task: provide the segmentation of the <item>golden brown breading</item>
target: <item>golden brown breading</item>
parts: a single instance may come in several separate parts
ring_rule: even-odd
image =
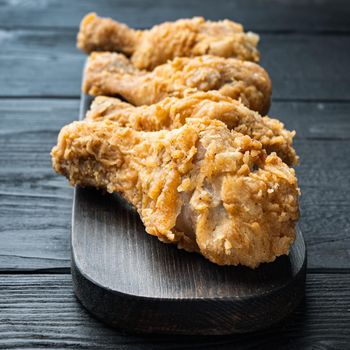
[[[159,66],[151,72],[144,71],[136,69],[124,55],[107,52],[93,52],[89,58],[85,70],[83,86],[83,91],[88,94],[96,96],[101,95],[114,96],[118,95],[135,105],[149,105],[157,102],[168,96],[182,97],[186,89],[191,88],[202,91],[217,90],[222,94],[241,101],[248,107],[262,114],[266,114],[269,108],[272,88],[270,79],[266,71],[261,67],[254,63],[235,59],[212,56],[203,56],[191,58],[176,58],[172,61]]]
[[[122,128],[116,123],[107,119],[99,122],[91,121],[75,122],[63,128],[59,134],[57,146],[52,149],[53,166],[56,171],[66,176],[73,185],[92,186],[112,192],[119,192],[137,209],[148,233],[156,236],[162,241],[175,244],[190,251],[198,251],[214,263],[233,265],[241,264],[255,269],[260,263],[273,261],[279,255],[286,254],[295,238],[295,224],[298,217],[298,188],[294,170],[290,168],[274,153],[267,156],[260,142],[239,133],[228,130],[225,124],[216,120],[189,119],[185,125],[178,129],[153,132],[136,131],[130,128]]]
[[[181,98],[169,97],[154,105],[135,107],[118,99],[101,96],[95,98],[90,110],[87,114],[86,118],[90,120],[95,120],[108,119],[118,123],[121,126],[133,127],[136,130],[153,131],[178,128],[185,124],[187,118],[202,118],[217,119],[225,123],[229,128],[251,137],[261,142],[268,154],[274,152],[288,165],[296,165],[298,161],[295,151],[292,146],[293,139],[295,132],[291,132],[285,129],[283,124],[277,120],[267,117],[262,117],[256,112],[252,111],[239,102],[228,97],[222,96],[219,92],[212,91],[210,92],[185,93],[185,97]]]
[[[176,57],[193,57],[207,54],[224,57],[232,57],[257,62],[259,58],[259,53],[256,47],[259,40],[258,35],[250,32],[244,33],[242,26],[230,20],[226,20],[214,22],[208,21],[201,17],[195,17],[191,19],[181,19],[174,22],[166,22],[144,31],[134,30],[109,18],[100,18],[94,13],[90,13],[82,20],[77,40],[77,46],[87,53],[94,51],[116,51],[131,56],[131,61],[137,68],[150,70]]]

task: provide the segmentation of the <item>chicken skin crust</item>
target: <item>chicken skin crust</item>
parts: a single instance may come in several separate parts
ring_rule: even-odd
[[[260,142],[242,134],[229,130],[224,123],[216,120],[190,119],[180,129],[145,132],[123,127],[107,119],[100,121],[86,121],[74,122],[64,127],[59,134],[58,143],[52,150],[53,169],[67,177],[72,185],[91,186],[111,192],[118,192],[137,209],[148,233],[157,236],[162,242],[175,243],[180,248],[198,252],[214,263],[222,265],[244,265],[255,269],[261,263],[274,261],[276,257],[287,253],[295,238],[295,225],[299,215],[298,204],[299,192],[294,170],[290,168],[274,153],[267,155]]]
[[[132,62],[136,68],[150,70],[176,57],[191,57],[209,54],[215,56],[230,57],[257,62],[259,58],[257,47],[259,36],[251,32],[244,33],[242,25],[229,20],[224,20],[215,22],[207,21],[201,17],[195,17],[191,19],[181,19],[174,22],[166,22],[155,26],[148,30],[134,30],[123,24],[108,18],[100,18],[94,12],[83,17],[77,39],[77,47],[87,53],[94,51],[117,51],[131,57]]]
[[[223,95],[239,100],[251,109],[263,114],[267,113],[270,105],[272,86],[269,76],[265,70],[257,64],[232,58],[225,58],[207,55],[193,58],[177,58],[159,66],[150,72],[135,68],[124,55],[108,52],[93,52],[88,59],[85,71],[83,85],[83,92],[95,96],[101,95],[112,96],[120,96],[135,105],[148,105],[158,102],[168,96],[182,97],[185,90],[190,88],[202,91],[217,90]]]
[[[256,112],[252,111],[239,102],[228,97],[224,97],[219,92],[207,92],[185,93],[185,97],[180,99],[175,97],[169,97],[154,105],[135,107],[116,98],[101,96],[96,97],[92,104],[90,109],[87,114],[86,119],[96,121],[104,119],[108,119],[117,123],[123,127],[130,127],[136,130],[153,131],[157,131],[163,129],[173,129],[178,128],[185,124],[189,118],[200,118],[217,119],[225,123],[228,128],[249,136],[259,141],[268,154],[275,152],[289,166],[298,164],[298,158],[292,145],[295,132],[286,130],[281,122],[276,119],[272,119],[266,116],[262,117]]]

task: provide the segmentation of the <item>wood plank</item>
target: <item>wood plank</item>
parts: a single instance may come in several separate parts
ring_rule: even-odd
[[[350,36],[323,36],[315,37],[303,35],[293,35],[289,36],[283,35],[263,35],[261,40],[260,49],[262,56],[261,65],[269,72],[273,85],[273,98],[293,100],[294,99],[307,100],[311,99],[342,100],[350,100],[350,93],[348,87],[350,83],[350,71],[346,68],[350,59]],[[342,92],[346,88],[348,92]]]
[[[350,274],[309,274],[307,278],[306,296],[305,301],[288,320],[267,330],[251,334],[215,337],[156,336],[124,335],[105,326],[91,317],[77,302],[73,295],[70,275],[0,275],[0,348],[7,349],[68,348],[94,349],[101,348],[107,349],[126,348],[131,350],[142,349],[239,349],[246,350],[266,348],[271,343],[277,349],[304,349],[309,348],[346,350],[350,341],[350,278]]]
[[[75,100],[16,100],[2,100],[0,110],[0,143],[1,147],[0,160],[0,268],[11,269],[20,268],[27,269],[61,267],[69,267],[69,245],[70,222],[72,202],[72,190],[67,184],[65,180],[52,171],[49,153],[56,141],[58,130],[65,124],[77,117],[79,101]]]
[[[330,140],[335,140],[350,139],[350,103],[333,103],[329,102],[325,103],[321,102],[310,103],[296,102],[285,102],[273,101],[269,114],[272,117],[277,118],[283,122],[288,129],[297,131],[297,138],[307,139]]]
[[[238,0],[234,1],[218,0],[208,0],[199,2],[195,0],[177,0],[169,2],[156,2],[149,0],[138,0],[130,2],[119,0],[114,1],[102,0],[97,2],[93,0],[75,1],[63,0],[26,0],[24,4],[18,1],[5,0],[0,3],[0,20],[1,26],[10,28],[19,27],[69,27],[76,28],[81,19],[87,12],[94,11],[103,16],[111,16],[132,26],[144,28],[166,20],[174,20],[181,17],[188,17],[201,15],[214,20],[225,18],[229,18],[243,23],[247,28],[259,31],[307,31],[311,32],[324,31],[349,31],[350,25],[348,19],[350,15],[350,8],[345,0],[326,0],[321,2],[314,0],[301,0],[297,1],[289,0],[275,0],[268,3],[260,0]]]
[[[79,97],[80,93],[80,88],[81,74],[84,61],[84,57],[76,55],[69,56],[60,54],[50,54],[46,55],[35,55],[28,57],[21,57],[17,55],[0,56],[0,74],[4,83],[0,85],[0,96],[14,97],[19,96],[28,97],[33,96],[46,97],[50,96],[65,97]]]
[[[349,104],[323,103],[275,103],[272,106],[270,115],[278,117],[289,128],[297,131],[295,146],[301,160],[300,164],[297,168],[297,173],[302,191],[301,206],[302,217],[300,223],[307,242],[310,267],[325,266],[336,266],[335,258],[347,265],[346,261],[350,258],[350,219],[348,214],[350,202],[347,192],[350,185],[350,177],[343,174],[349,174],[350,159],[341,151],[349,147],[342,141],[350,139],[350,121]],[[324,256],[333,256],[330,261]]]
[[[350,36],[337,37],[331,36],[289,35],[276,35],[264,34],[260,46],[262,54],[262,64],[270,73],[273,83],[273,98],[278,99],[323,99],[350,100],[350,71],[345,69],[350,61]],[[0,41],[3,49],[0,55],[0,75],[4,83],[0,85],[0,96],[46,96],[79,97],[80,89],[81,73],[85,58],[75,47],[75,31],[57,31],[51,30],[27,31],[17,30],[15,31],[0,31]]]
[[[75,44],[76,43],[77,29],[45,29],[47,30],[19,29],[15,28],[10,30],[4,29],[0,29],[0,42],[2,49],[0,55],[20,55],[25,56],[38,55],[36,56],[52,54],[51,55],[59,54],[68,56],[69,54],[75,55],[80,53]]]
[[[72,191],[65,179],[55,174],[51,169],[49,153],[56,140],[59,128],[78,117],[79,100],[56,99],[1,99],[0,108],[0,270],[68,268],[70,259],[69,244],[72,198]],[[290,103],[274,102],[271,114],[279,117],[289,128],[297,130],[296,148],[301,157],[301,165],[297,168],[302,194],[301,204],[302,210],[301,227],[308,245],[309,257],[309,267],[314,268],[326,267],[331,268],[350,267],[350,234],[350,200],[347,193],[350,185],[350,177],[343,174],[350,174],[350,160],[343,155],[344,150],[350,147],[350,118],[349,114],[350,103]]]
[[[246,332],[265,328],[290,314],[301,301],[305,292],[306,254],[304,239],[300,230],[288,256],[280,257],[272,264],[265,264],[254,270],[245,267],[219,266],[211,263],[197,254],[191,254],[178,250],[174,245],[164,244],[146,234],[139,216],[134,211],[130,211],[122,200],[105,196],[96,191],[79,188],[75,191],[72,226],[72,272],[74,290],[82,304],[97,317],[113,327],[135,332],[180,334],[185,335],[220,335]]]

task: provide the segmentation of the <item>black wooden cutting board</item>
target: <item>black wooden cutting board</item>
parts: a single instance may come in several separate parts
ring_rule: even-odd
[[[264,264],[254,270],[243,267],[224,267],[215,265],[199,255],[179,250],[174,246],[162,243],[157,238],[147,234],[137,213],[122,199],[117,195],[104,194],[92,189],[84,189],[78,187],[75,192],[72,231],[72,271],[74,290],[81,303],[94,315],[104,322],[114,327],[132,332],[187,334],[225,334],[247,332],[267,327],[290,314],[304,295],[306,263],[306,250],[302,234],[298,228],[296,241],[292,247],[289,256],[284,256],[269,264]],[[82,119],[91,102],[90,98],[82,96],[81,117]]]

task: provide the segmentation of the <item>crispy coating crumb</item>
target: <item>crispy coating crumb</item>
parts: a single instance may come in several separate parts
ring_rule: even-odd
[[[184,93],[185,97],[181,98],[169,97],[154,105],[135,107],[118,99],[101,96],[96,97],[92,104],[91,108],[87,115],[87,120],[95,120],[108,119],[118,123],[121,126],[134,128],[135,130],[154,131],[165,129],[173,129],[178,128],[185,124],[188,118],[202,118],[217,119],[225,123],[228,128],[249,136],[261,142],[268,154],[275,152],[283,161],[289,165],[295,165],[299,162],[295,151],[292,146],[293,139],[295,132],[291,132],[285,129],[283,124],[277,120],[267,117],[262,117],[256,112],[252,111],[239,102],[228,97],[223,96],[217,92],[200,92],[192,93],[189,91]]]
[[[248,107],[263,114],[267,113],[270,103],[272,87],[270,79],[266,71],[257,64],[232,58],[226,58],[207,55],[193,58],[184,57],[175,59],[157,67],[151,72],[136,69],[124,55],[110,52],[93,52],[89,58],[85,70],[83,86],[83,91],[88,94],[93,95],[121,96],[134,105],[149,105],[157,102],[168,96],[182,97],[186,89],[190,88],[202,91],[217,90],[222,94],[241,101]]]
[[[123,24],[108,18],[100,18],[94,13],[90,13],[82,20],[77,40],[77,46],[87,53],[94,51],[115,51],[123,53],[131,57],[132,62],[137,68],[150,70],[176,57],[193,57],[207,54],[224,57],[232,57],[257,62],[259,58],[259,53],[256,47],[259,40],[259,36],[251,32],[245,33],[241,25],[229,20],[224,20],[215,22],[207,21],[201,17],[195,17],[191,19],[181,19],[174,22],[165,22],[150,29],[141,31],[132,29]]]
[[[213,262],[222,265],[235,265],[240,264],[254,268],[264,262],[271,262],[278,256],[287,253],[295,238],[295,224],[298,217],[298,188],[294,170],[290,168],[274,153],[267,155],[260,142],[249,137],[228,129],[221,121],[206,119],[188,119],[186,124],[178,129],[147,132],[120,127],[116,122],[105,119],[101,121],[87,121],[75,122],[64,127],[59,134],[58,143],[52,150],[53,167],[59,173],[66,176],[73,185],[91,186],[122,194],[138,211],[148,233],[167,243],[173,243],[189,251],[197,251]]]

